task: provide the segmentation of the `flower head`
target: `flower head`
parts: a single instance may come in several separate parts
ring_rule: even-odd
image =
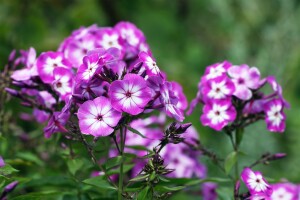
[[[85,102],[79,107],[78,111],[77,116],[79,120],[79,125],[80,129],[83,134],[92,135],[96,137],[107,136],[111,134],[114,130],[114,128],[118,123],[121,118],[121,113],[115,110],[112,106],[109,101],[106,97],[98,97],[93,100],[89,100]]]
[[[234,107],[232,105],[230,101],[226,100],[216,100],[206,104],[203,108],[203,113],[200,119],[203,124],[203,125],[208,126],[216,130],[220,130],[224,127],[229,123],[234,121],[236,116],[236,111]]]
[[[244,169],[241,174],[241,178],[246,185],[252,195],[262,193],[268,195],[266,196],[270,196],[271,195],[273,191],[271,186],[269,184],[264,178],[260,172],[254,172],[249,168],[244,168]]]
[[[251,88],[252,89],[256,89],[260,87],[260,74],[259,70],[255,67],[253,67],[249,68],[249,66],[244,64],[245,65],[237,66],[235,65],[230,67],[228,70],[228,74],[232,79],[235,85],[236,91],[235,89],[234,95],[240,99],[245,100],[249,100],[252,96]]]
[[[264,111],[266,115],[265,120],[266,121],[268,130],[272,131],[273,132],[283,132],[285,129],[285,114],[283,113],[283,109],[284,107],[283,102],[279,99],[275,99],[268,102],[268,103],[264,105]]]
[[[145,107],[147,104],[151,99],[151,91],[148,87],[145,80],[140,76],[135,74],[126,74],[123,80],[118,80],[113,82],[110,87],[109,90],[109,94],[113,108],[121,112],[126,112],[132,115],[136,115],[139,114],[144,111]]]

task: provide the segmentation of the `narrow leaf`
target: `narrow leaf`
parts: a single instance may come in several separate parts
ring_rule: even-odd
[[[95,186],[102,189],[115,190],[116,190],[116,188],[110,185],[106,179],[102,176],[98,176],[96,177],[90,178],[83,181],[83,183],[90,185]]]
[[[234,165],[237,161],[237,159],[238,153],[234,151],[235,152],[231,152],[227,157],[224,164],[225,172],[227,174],[229,174],[230,171]]]
[[[128,130],[132,131],[131,132],[136,134],[142,137],[143,138],[148,138],[146,137],[141,133],[137,130],[129,126],[127,126]]]

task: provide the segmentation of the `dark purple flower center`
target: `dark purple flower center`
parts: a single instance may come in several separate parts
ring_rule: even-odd
[[[87,54],[88,50],[86,49],[84,49],[82,50],[83,54]]]
[[[277,112],[275,112],[274,115],[276,117],[280,114]]]
[[[256,179],[256,182],[259,183],[260,183],[260,179]]]
[[[54,63],[53,66],[54,68],[58,66],[58,64]]]
[[[243,78],[239,78],[238,80],[238,84],[242,85],[243,83],[244,85],[245,81]]]
[[[176,157],[174,160],[174,164],[178,164],[179,162],[179,161]]]
[[[215,111],[215,115],[219,116],[220,114],[220,112],[219,111]]]
[[[220,92],[220,88],[216,88],[216,92],[219,93]]]
[[[56,85],[57,89],[58,88],[62,87],[62,83],[60,82],[59,81]]]
[[[98,115],[96,119],[99,121],[102,121],[103,120],[103,116],[102,115]]]
[[[109,46],[112,46],[113,45],[112,41],[110,41],[108,42]]]
[[[155,67],[156,65],[156,63],[151,64]]]
[[[131,92],[127,91],[125,95],[126,95],[127,98],[130,98],[132,94]]]

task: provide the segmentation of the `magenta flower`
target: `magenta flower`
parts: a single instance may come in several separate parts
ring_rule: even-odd
[[[273,99],[264,105],[264,111],[266,115],[265,119],[267,126],[268,130],[274,132],[283,132],[285,129],[285,121],[286,117],[283,111],[284,106],[282,101],[279,99]]]
[[[252,195],[248,198],[251,200],[273,200],[271,197],[263,193],[257,193]]]
[[[37,62],[37,66],[39,75],[41,79],[44,83],[53,83],[51,82],[55,79],[54,78],[53,72],[55,68],[60,67],[67,68],[71,68],[71,66],[67,60],[66,60],[61,52],[44,52],[38,57]]]
[[[298,200],[298,190],[297,186],[291,183],[279,183],[272,185],[273,191],[271,198],[273,200]]]
[[[132,115],[136,115],[139,114],[144,111],[145,107],[147,104],[151,99],[151,91],[149,87],[148,89],[146,82],[141,76],[134,74],[126,74],[123,80],[118,80],[113,82],[110,87],[109,90],[109,95],[111,99],[111,101],[112,107],[121,112],[126,112]]]
[[[64,100],[68,98],[68,96],[70,96],[72,91],[73,77],[73,73],[68,69],[60,67],[58,67],[54,69],[53,73],[54,77],[54,80],[52,84],[55,91],[58,92],[62,100]]]
[[[160,72],[160,70],[155,61],[149,54],[145,52],[141,52],[140,54],[139,52],[139,58],[143,63],[143,65],[146,69],[150,76],[151,75],[158,75]]]
[[[97,97],[96,99],[87,101],[80,106],[78,110],[77,116],[79,120],[79,126],[82,133],[88,135],[92,135],[96,137],[108,136],[109,135],[114,131],[114,128],[118,123],[121,118],[121,113],[117,111],[112,107],[110,102],[109,101],[106,97]]]
[[[49,121],[47,125],[44,129],[44,135],[46,138],[50,138],[53,133],[62,132],[67,132],[66,128],[64,126],[67,122],[69,118],[70,114],[66,112],[54,112]]]
[[[222,63],[216,63],[212,65],[207,67],[205,71],[204,77],[204,81],[215,78],[220,76],[225,75],[228,69],[231,65],[232,64],[227,61],[223,61]]]
[[[241,174],[241,178],[246,185],[250,193],[250,194],[255,195],[253,194],[258,194],[262,193],[267,195],[268,196],[272,195],[273,189],[272,191],[272,187],[269,184],[264,178],[260,172],[254,172],[249,168],[247,167],[246,169],[245,167]]]
[[[100,37],[98,41],[99,41],[99,45],[103,48],[107,50],[108,49],[114,47],[119,49],[122,50],[122,47],[119,41],[119,36],[118,32],[111,28],[107,28],[100,31],[99,36]]]
[[[282,87],[278,83],[275,78],[276,77],[270,76],[266,78],[266,80],[271,86],[274,92],[274,94],[270,94],[272,95],[270,96],[277,95],[280,100],[282,100],[284,107],[289,108],[290,108],[290,106],[288,102],[283,98],[282,89]]]
[[[36,76],[38,75],[36,63],[36,53],[35,49],[31,47],[28,51],[22,51],[24,50],[19,51],[21,52],[20,62],[25,65],[25,68],[18,70],[14,71],[12,75],[11,74],[11,78],[17,81],[22,81],[29,80],[31,77]],[[16,62],[18,62],[17,60]]]
[[[260,74],[259,70],[255,67],[253,67],[249,68],[249,66],[245,64],[244,65],[238,66],[232,66],[228,69],[228,73],[235,85],[235,90],[234,95],[240,99],[243,100],[249,100],[252,96],[251,88],[252,89],[257,89],[261,86],[260,81]]]
[[[204,105],[203,109],[203,113],[200,119],[203,125],[205,126],[209,126],[214,129],[219,131],[229,123],[234,121],[236,117],[236,111],[234,107],[232,105],[230,100],[214,100],[216,101],[211,101],[211,102]]]
[[[187,98],[185,97],[182,86],[178,83],[173,81],[171,82],[174,95],[178,98],[178,102],[176,106],[181,110],[185,110],[187,108],[188,104]]]
[[[203,99],[207,100],[208,99],[223,99],[230,98],[233,93],[234,93],[235,89],[234,83],[226,76],[218,76],[217,78],[211,79],[203,84],[202,89]]]

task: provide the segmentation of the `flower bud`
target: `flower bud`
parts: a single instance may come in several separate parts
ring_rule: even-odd
[[[9,93],[11,95],[17,97],[19,97],[19,92],[13,89],[9,88],[5,88],[5,91]]]
[[[17,186],[19,182],[17,181],[15,181],[7,185],[4,189],[4,193],[8,193],[14,190],[16,186]]]

